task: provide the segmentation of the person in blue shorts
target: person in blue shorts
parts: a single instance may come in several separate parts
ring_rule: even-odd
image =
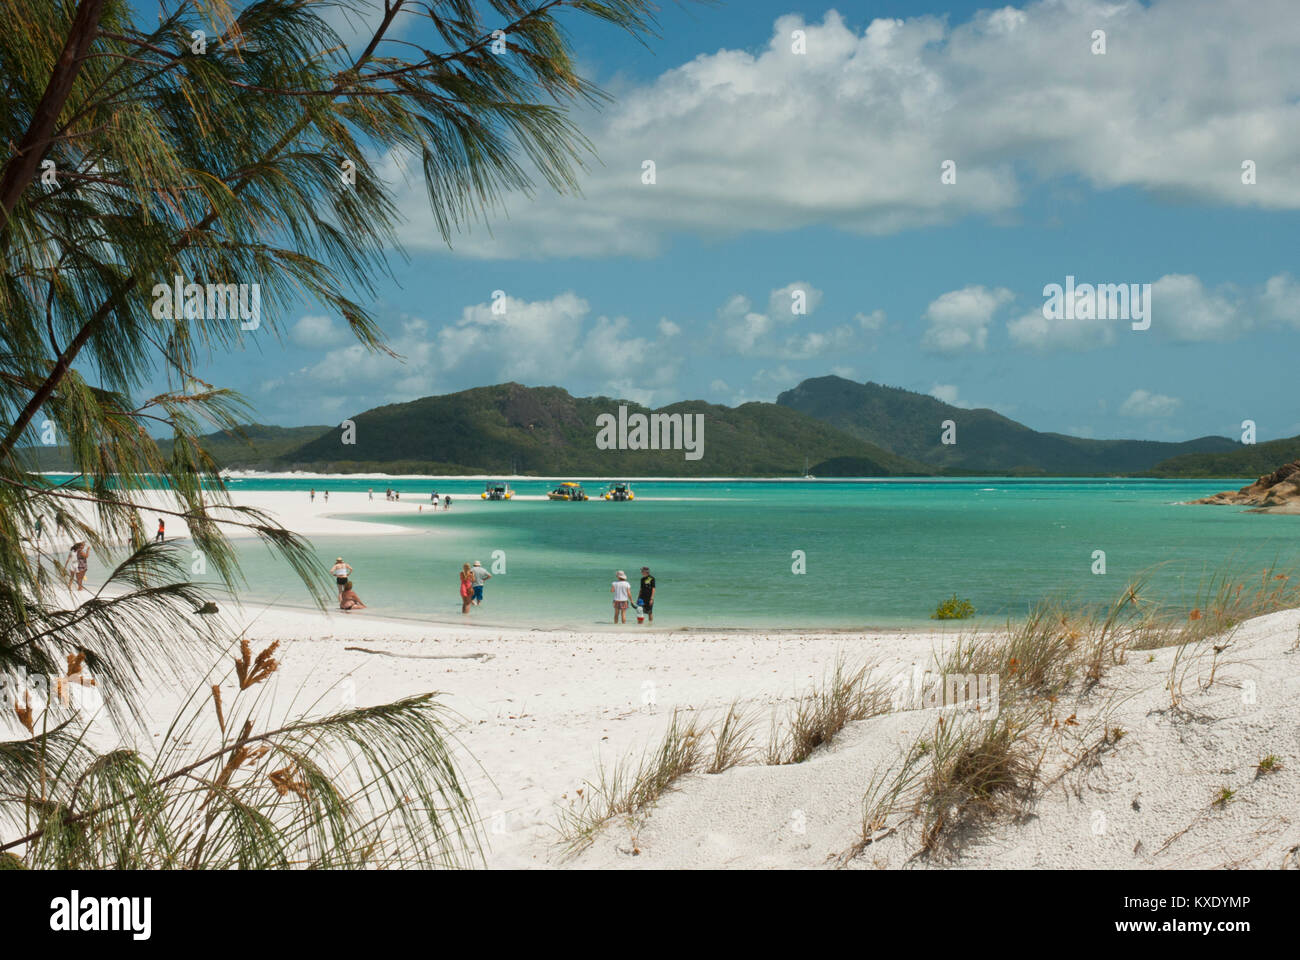
[[[481,605],[483,598],[484,583],[491,578],[491,574],[480,564],[482,562],[475,560],[471,572],[473,576],[473,601],[474,605]]]

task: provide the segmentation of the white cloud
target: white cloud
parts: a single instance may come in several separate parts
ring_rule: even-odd
[[[661,335],[666,338],[672,338],[679,334],[681,329],[679,325],[665,318],[660,319],[658,326]]]
[[[301,346],[318,349],[324,349],[347,341],[352,337],[343,324],[335,324],[328,315],[304,315],[292,327],[289,334],[291,341]]]
[[[1044,317],[1041,307],[1008,322],[1007,331],[1013,343],[1024,348],[1042,351],[1056,349],[1085,350],[1111,345],[1115,340],[1115,328],[1117,321],[1109,319],[1086,319],[1072,318],[1051,319]]]
[[[464,307],[457,319],[437,326],[423,318],[402,317],[388,343],[400,358],[371,352],[356,343],[334,349],[299,375],[312,384],[304,394],[323,390],[333,403],[344,397],[363,407],[382,402],[399,402],[463,387],[514,380],[532,384],[566,384],[584,392],[600,393],[649,403],[675,383],[682,361],[663,347],[674,325],[666,320],[648,327],[659,339],[639,335],[631,320],[624,316],[590,318],[590,304],[570,290],[547,300],[529,301],[505,296],[503,313],[493,312],[493,304],[486,302]]]
[[[1208,292],[1198,277],[1192,275],[1172,274],[1163,276],[1151,286],[1151,327],[1172,339],[1184,341],[1217,341],[1233,339],[1251,327],[1251,319],[1241,313],[1231,291]]]
[[[939,353],[953,353],[971,350],[983,351],[987,344],[988,325],[995,310],[1013,298],[1012,292],[1004,288],[988,289],[979,285],[970,285],[961,289],[943,294],[929,305],[924,315],[929,324],[920,341],[924,350]]]
[[[1119,412],[1124,416],[1155,418],[1171,416],[1182,404],[1180,399],[1142,389],[1135,389],[1119,408]]]
[[[1271,318],[1300,328],[1300,285],[1289,274],[1280,274],[1270,278],[1266,283],[1261,300],[1265,313]]]
[[[855,315],[854,319],[859,325],[863,331],[875,333],[883,329],[886,319],[886,315],[883,310],[877,309],[868,314],[859,312]]]
[[[766,312],[758,312],[749,298],[739,293],[732,295],[717,311],[715,333],[724,349],[735,354],[751,356],[780,356],[792,359],[805,359],[853,347],[866,325],[843,324],[819,330],[801,329],[791,332],[791,328],[804,326],[820,304],[823,292],[807,282],[794,282],[772,291],[769,296]],[[804,313],[793,312],[801,304]]]
[[[948,384],[935,384],[930,391],[930,396],[950,405],[969,409],[970,405],[960,400],[959,395],[959,389],[956,385]]]
[[[1047,0],[978,14],[963,24],[932,16],[876,20],[858,32],[833,10],[813,24],[793,13],[776,19],[767,46],[755,52],[724,48],[696,57],[645,84],[616,89],[617,101],[604,113],[575,113],[601,159],[582,178],[583,197],[510,197],[507,218],[495,216],[492,234],[479,227],[455,242],[459,254],[490,257],[650,255],[676,230],[710,234],[799,229],[814,224],[873,235],[1013,210],[1022,202],[1021,184],[1052,178],[1076,178],[1099,189],[1130,187],[1226,205],[1300,209],[1300,23],[1291,0],[1256,0],[1244,16],[1236,5],[1216,0]],[[444,249],[426,213],[406,226],[402,236],[413,248]],[[412,183],[401,206],[419,211],[427,206],[422,183]],[[807,54],[792,55],[789,37],[794,28],[807,33]],[[1257,163],[1258,183],[1243,186],[1240,167],[1245,158]],[[1107,30],[1107,54],[1091,54],[1091,32]],[[641,184],[642,161],[657,164],[657,184]],[[940,164],[956,162],[956,183],[940,183]]]

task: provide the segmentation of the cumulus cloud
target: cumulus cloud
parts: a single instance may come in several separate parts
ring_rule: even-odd
[[[1086,350],[1111,345],[1115,340],[1115,328],[1117,321],[1109,319],[1047,318],[1040,307],[1008,322],[1007,330],[1012,342],[1018,346],[1039,351],[1059,349],[1074,350]]]
[[[827,325],[814,329],[807,324],[822,301],[822,291],[807,282],[793,282],[770,292],[765,310],[760,312],[746,294],[733,294],[717,311],[713,333],[722,350],[732,354],[757,357],[781,357],[785,359],[809,359],[865,346],[868,337],[884,327],[884,311],[877,310],[869,314],[857,313],[851,322]]]
[[[1272,276],[1263,285],[1242,289],[1230,283],[1209,289],[1199,277],[1191,274],[1165,274],[1151,284],[1150,313],[1152,333],[1164,340],[1183,343],[1231,341],[1257,328],[1300,327],[1300,283],[1285,273]],[[1129,319],[1045,319],[1040,307],[1006,323],[1008,335],[1016,346],[1034,350],[1087,350],[1116,344],[1118,332],[1130,329]]]
[[[989,323],[995,311],[1013,298],[1011,291],[1004,288],[989,289],[979,285],[970,285],[959,290],[945,293],[929,304],[924,316],[929,324],[922,337],[922,348],[933,353],[954,353],[968,351],[982,351],[986,348]]]
[[[328,315],[303,315],[291,329],[289,335],[291,341],[300,346],[319,349],[324,349],[347,341],[351,336],[342,322],[336,324]]]
[[[1249,329],[1252,320],[1238,309],[1237,301],[1231,290],[1216,292],[1207,291],[1200,279],[1193,275],[1171,274],[1162,277],[1153,284],[1151,294],[1151,327],[1174,340],[1189,341],[1209,341],[1233,339]]]
[[[464,307],[456,319],[439,324],[417,317],[403,317],[390,326],[389,345],[398,357],[370,351],[355,343],[329,350],[322,358],[290,378],[305,395],[319,393],[330,401],[331,410],[402,401],[464,387],[513,380],[534,384],[562,384],[584,392],[604,393],[651,404],[676,382],[681,360],[663,347],[676,332],[674,324],[666,320],[648,326],[643,336],[627,316],[591,316],[589,301],[570,291],[545,300],[529,301],[509,296]],[[635,362],[646,355],[657,357],[651,365]]]
[[[963,402],[959,397],[959,389],[956,385],[948,384],[935,384],[930,391],[930,396],[950,405],[965,408],[969,408],[970,404]]]
[[[1270,278],[1266,283],[1261,301],[1264,312],[1269,318],[1300,328],[1300,285],[1289,274],[1280,274]]]
[[[1136,388],[1120,406],[1119,411],[1122,415],[1134,417],[1157,418],[1171,416],[1181,405],[1181,399]]]
[[[605,112],[574,115],[602,158],[582,178],[583,197],[509,198],[506,218],[457,239],[459,254],[489,257],[653,255],[672,231],[712,234],[799,229],[813,224],[876,235],[1015,209],[1022,201],[1022,184],[1042,178],[1076,178],[1101,190],[1128,187],[1229,205],[1300,209],[1300,25],[1291,0],[1256,0],[1247,17],[1221,0],[1043,0],[1017,9],[981,11],[962,24],[931,16],[875,20],[859,31],[832,9],[817,23],[793,14],[776,19],[767,46],[755,52],[723,48],[668,70],[650,82],[614,90],[618,101]],[[402,233],[412,247],[444,249],[422,213]],[[405,209],[426,207],[422,183],[411,182]],[[1106,55],[1090,52],[1094,29],[1108,31]],[[793,54],[789,37],[796,28],[806,33],[807,53]],[[1241,183],[1241,163],[1256,163],[1258,183]],[[641,183],[642,162],[656,161],[656,184]],[[956,183],[941,183],[941,164],[955,162]]]

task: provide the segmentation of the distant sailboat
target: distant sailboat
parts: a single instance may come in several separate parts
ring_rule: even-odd
[[[814,480],[817,478],[809,472],[809,461],[807,457],[805,457],[804,474],[803,479],[808,480]]]

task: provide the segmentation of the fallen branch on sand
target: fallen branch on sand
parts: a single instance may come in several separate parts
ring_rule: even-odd
[[[361,652],[397,658],[438,660],[443,659],[471,659],[485,661],[493,658],[495,654],[485,653],[462,654],[456,655],[425,655],[396,653],[353,646],[347,646],[344,650]]]

